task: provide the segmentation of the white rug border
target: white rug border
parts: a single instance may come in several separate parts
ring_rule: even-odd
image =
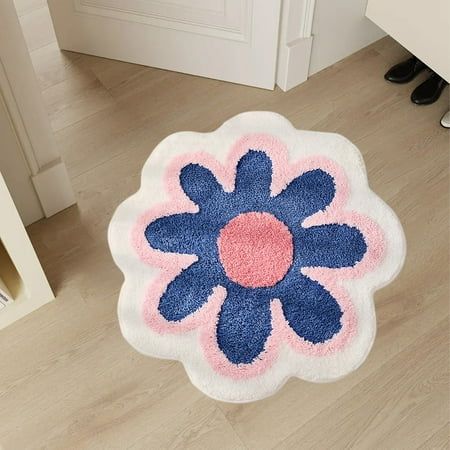
[[[164,139],[151,154],[143,168],[140,189],[119,206],[113,216],[108,232],[108,240],[114,260],[124,274],[125,280],[120,293],[118,307],[119,323],[125,339],[138,351],[148,356],[181,361],[192,383],[207,395],[218,400],[237,403],[258,400],[274,394],[291,376],[314,382],[326,382],[338,380],[360,366],[370,352],[376,333],[376,321],[373,300],[374,292],[387,284],[398,275],[403,265],[406,253],[406,242],[400,222],[391,208],[370,190],[362,157],[358,149],[344,137],[337,134],[296,130],[287,119],[275,113],[267,112],[246,112],[231,118],[216,130],[210,133],[182,132],[173,134]],[[222,376],[213,370],[203,355],[196,331],[179,335],[159,335],[142,322],[141,306],[148,284],[159,274],[159,269],[150,267],[141,261],[130,245],[128,238],[131,228],[144,211],[168,198],[163,183],[163,174],[168,163],[175,156],[186,152],[205,151],[224,163],[230,147],[241,135],[261,132],[273,135],[287,145],[291,162],[310,155],[321,155],[333,160],[343,167],[349,180],[351,194],[346,210],[355,210],[372,218],[384,229],[386,242],[386,255],[382,263],[372,272],[357,280],[346,280],[342,284],[350,295],[356,310],[358,322],[365,324],[364,330],[358,329],[358,333],[343,351],[324,357],[317,357],[300,354],[286,345],[281,350],[277,362],[261,376],[238,381]]]

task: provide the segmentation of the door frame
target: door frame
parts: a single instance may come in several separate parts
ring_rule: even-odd
[[[68,207],[76,202],[66,167],[60,156],[41,94],[40,89],[23,35],[13,0],[3,0],[0,4],[0,96],[4,104],[17,138],[20,155],[10,155],[11,158],[21,158],[27,169],[41,206],[42,216],[48,217]],[[21,215],[27,224],[41,217],[27,217],[23,211]],[[14,198],[16,192],[11,192]]]
[[[313,38],[312,33],[312,27],[314,15],[315,4],[315,0],[283,0],[282,5],[278,52],[278,58],[276,83],[283,91],[287,91],[292,88],[302,83],[308,79],[309,68]]]

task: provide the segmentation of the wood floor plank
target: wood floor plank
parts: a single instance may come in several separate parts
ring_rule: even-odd
[[[88,56],[82,54],[66,51],[61,51],[58,46],[55,40],[46,45],[30,52],[33,65],[42,91],[43,91],[60,83],[71,80],[78,84],[82,80],[92,81],[96,79],[95,74],[90,69]]]
[[[442,428],[437,431],[431,436],[422,444],[418,448],[421,450],[448,450],[450,447],[450,439],[449,435],[450,435],[449,431],[450,427],[449,422],[442,427]]]
[[[312,449],[335,448],[352,448],[365,449],[382,448],[411,449],[431,435],[436,428],[440,428],[448,423],[447,408],[449,394],[449,365],[447,332],[448,328],[448,317],[430,332],[418,338],[400,354],[382,366],[374,373],[328,407],[305,423],[287,439],[275,447],[282,449],[297,449],[300,442],[304,448]],[[320,434],[325,423],[327,432]]]
[[[76,78],[63,81],[45,89],[42,93],[49,115],[52,127],[55,132],[63,128],[71,125],[85,118],[89,119],[94,114],[105,109],[114,104],[112,97],[105,87],[95,78],[91,80],[83,78]]]
[[[38,8],[33,8],[25,14],[21,15],[20,21],[26,43],[30,51],[35,50],[47,45],[56,40],[56,38],[47,6],[45,4]]]

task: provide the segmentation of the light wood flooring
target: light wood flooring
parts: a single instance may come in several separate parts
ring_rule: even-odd
[[[449,391],[449,133],[439,126],[439,119],[448,107],[447,92],[434,106],[418,107],[408,101],[412,87],[425,78],[425,74],[409,85],[394,86],[383,81],[383,73],[407,53],[388,37],[311,77],[307,82],[285,94],[278,89],[272,92],[58,50],[45,3],[41,0],[21,0],[16,2],[59,148],[67,164],[79,204],[27,228],[58,299],[0,332],[0,447],[6,449],[164,449],[168,448],[229,449],[448,449]],[[168,134],[181,130],[210,131],[235,114],[248,110],[273,110],[286,116],[298,128],[338,132],[352,140],[364,155],[372,188],[395,209],[405,229],[409,250],[404,270],[394,282],[376,294],[378,333],[373,350],[360,370],[336,383],[315,385],[292,378],[276,396],[252,404],[236,405],[221,403],[207,398],[190,384],[180,363],[147,358],[136,353],[121,337],[116,316],[116,303],[122,277],[109,255],[105,231],[115,207],[138,188],[140,169],[155,145]]]

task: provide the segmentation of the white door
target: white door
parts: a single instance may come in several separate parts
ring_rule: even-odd
[[[93,55],[182,72],[259,87],[273,89],[275,82],[280,12],[280,0],[261,1],[247,0],[47,0],[60,48]]]

